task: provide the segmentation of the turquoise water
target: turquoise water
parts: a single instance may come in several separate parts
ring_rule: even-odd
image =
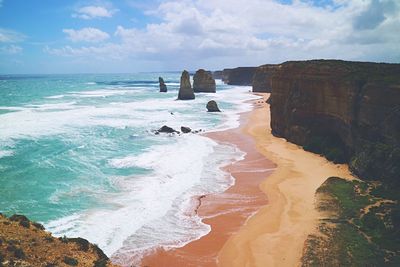
[[[254,97],[247,93],[248,87],[236,88],[218,83],[217,94],[197,94],[195,101],[176,101],[180,73],[148,73],[143,74],[109,74],[14,76],[0,76],[0,211],[7,214],[22,213],[34,220],[42,222],[57,235],[80,235],[98,244],[110,255],[132,254],[169,239],[176,245],[206,233],[209,229],[196,218],[189,218],[182,226],[182,231],[176,231],[168,236],[159,236],[150,242],[145,232],[156,227],[166,233],[169,226],[161,221],[176,220],[182,222],[182,203],[190,204],[190,200],[193,195],[222,190],[232,182],[218,167],[227,160],[240,156],[239,151],[232,147],[220,145],[205,137],[193,134],[177,136],[163,135],[154,135],[152,131],[166,124],[178,129],[181,125],[207,131],[237,126],[238,113],[249,107],[243,101]],[[206,113],[205,105],[209,99],[216,99],[224,113],[219,114]],[[158,93],[158,76],[163,77],[168,87],[168,93]],[[195,234],[185,235],[186,228],[194,230]]]

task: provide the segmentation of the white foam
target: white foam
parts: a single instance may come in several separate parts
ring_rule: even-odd
[[[197,135],[187,135],[178,137],[178,142],[170,144],[155,146],[141,155],[110,160],[110,164],[115,167],[122,168],[134,166],[151,169],[151,173],[145,176],[123,177],[114,177],[111,182],[121,192],[106,199],[107,203],[113,206],[112,210],[103,209],[93,210],[88,213],[77,214],[48,223],[46,227],[56,235],[80,236],[86,238],[99,245],[107,255],[112,255],[117,262],[124,264],[133,260],[132,255],[139,255],[144,251],[157,245],[170,246],[181,246],[209,232],[209,226],[203,224],[195,214],[185,214],[189,209],[191,197],[207,193],[222,191],[232,183],[231,177],[221,171],[219,167],[227,164],[227,160],[238,159],[243,156],[236,148],[220,145],[205,137]]]
[[[11,150],[0,150],[0,158],[7,157],[14,155],[14,152]]]
[[[44,98],[51,99],[59,99],[65,97],[65,95],[53,95],[55,96],[50,96]]]

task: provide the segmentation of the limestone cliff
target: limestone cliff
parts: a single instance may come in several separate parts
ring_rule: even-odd
[[[258,66],[253,77],[252,86],[252,91],[255,92],[264,92],[270,93],[271,91],[271,80],[272,76],[278,65],[267,64],[267,65]]]
[[[223,72],[223,81],[228,84],[231,85],[245,85],[250,86],[252,85],[253,77],[255,73],[256,69],[256,67],[237,67],[239,68],[229,69],[224,69]]]
[[[207,71],[203,69],[198,69],[200,70],[197,70],[193,78],[193,88],[194,92],[198,92],[215,93],[216,91],[216,84],[214,79],[212,76],[211,72]]]
[[[106,255],[96,246],[81,238],[55,238],[50,233],[45,231],[42,225],[31,221],[22,215],[14,215],[8,218],[0,213],[0,266],[64,266],[113,267]]]
[[[286,138],[291,142],[301,145],[306,149],[317,153],[324,154],[327,158],[336,162],[348,162],[353,172],[363,178],[376,180],[380,179],[396,185],[400,184],[400,64],[386,64],[338,61],[334,60],[314,60],[310,61],[287,62],[280,65],[272,77],[271,112],[271,126],[274,135]]]
[[[185,69],[182,73],[180,81],[180,87],[178,95],[178,99],[181,100],[188,100],[195,99],[194,91],[193,90],[190,81],[190,76],[189,74]]]

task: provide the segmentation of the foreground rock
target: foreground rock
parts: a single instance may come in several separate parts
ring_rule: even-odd
[[[0,266],[79,266],[110,267],[114,266],[110,262],[107,256],[103,253],[101,249],[82,238],[55,238],[50,233],[45,231],[42,225],[31,221],[22,215],[14,215],[8,218],[0,213]]]
[[[272,83],[271,85],[272,77],[272,76],[277,69],[279,65],[266,64],[268,65],[262,65],[257,68],[253,77],[252,86],[252,91],[255,92],[270,93],[272,89]]]
[[[212,100],[208,102],[206,106],[206,107],[209,113],[210,112],[220,112],[220,110],[216,102],[217,101]]]
[[[211,72],[207,71],[203,69],[198,69],[200,70],[197,70],[193,78],[193,88],[194,92],[216,93],[216,84],[214,79],[212,76]]]
[[[195,99],[194,91],[193,90],[190,81],[190,76],[189,74],[185,69],[182,73],[180,81],[180,87],[178,97],[179,100],[190,100]]]
[[[333,60],[313,60],[309,61],[283,63],[272,77],[271,110],[271,125],[273,134],[285,138],[289,141],[303,146],[307,150],[322,154],[334,162],[347,162],[354,173],[362,178],[380,180],[398,188],[400,184],[400,64],[387,64],[352,62]]]
[[[237,67],[239,68],[229,69],[224,69],[222,74],[223,80],[226,83],[230,85],[236,85],[251,86],[253,81],[253,79],[256,69],[256,67]]]
[[[159,82],[160,92],[167,92],[167,87],[162,77],[159,77]]]

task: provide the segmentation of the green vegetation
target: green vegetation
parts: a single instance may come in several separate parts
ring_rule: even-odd
[[[318,189],[317,194],[320,199],[319,209],[328,214],[325,219],[321,219],[319,227],[319,234],[310,235],[306,243],[306,248],[303,257],[303,266],[400,266],[400,209],[398,204],[399,196],[388,199],[391,194],[383,194],[385,188],[380,184],[376,182],[347,181],[340,178],[331,177]]]
[[[308,139],[303,147],[307,151],[308,151],[323,155],[329,160],[335,163],[343,163],[347,162],[347,157],[345,151],[344,146],[339,139],[332,135],[323,135],[325,136],[317,135],[310,135],[309,139]]]
[[[75,259],[71,257],[65,256],[63,262],[67,264],[67,265],[76,266],[78,265],[78,260]]]

